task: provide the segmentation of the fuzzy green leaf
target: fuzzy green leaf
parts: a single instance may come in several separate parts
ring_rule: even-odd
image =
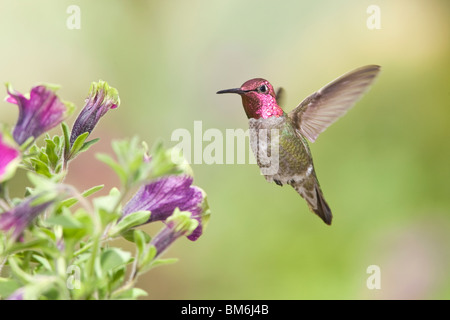
[[[42,162],[48,166],[50,162],[49,161],[48,155],[45,152],[45,150],[41,150],[41,151],[38,155],[38,159]]]
[[[61,125],[63,133],[64,141],[64,156],[67,162],[69,154],[70,150],[70,132],[69,128],[65,122],[62,122]]]
[[[108,155],[104,154],[96,154],[97,159],[101,161],[107,165],[116,173],[120,180],[122,184],[122,185],[126,185],[127,181],[127,176],[126,172],[119,163],[118,163],[112,158]]]
[[[7,248],[6,252],[4,252],[5,255],[9,255],[15,253],[33,249],[39,249],[48,245],[48,241],[44,239],[36,239],[38,240],[33,240],[25,242],[17,242],[13,244],[9,247]]]
[[[148,236],[146,233],[140,230],[134,230],[134,241],[136,245],[137,249],[138,252],[137,257],[139,261],[141,260],[146,248],[147,243],[149,243]]]
[[[6,298],[19,288],[21,287],[20,283],[14,279],[0,278],[0,297],[2,298]]]
[[[133,288],[131,289],[130,289],[120,293],[119,295],[111,297],[114,299],[127,300],[134,300],[140,297],[141,296],[147,296],[148,294],[147,292],[139,288]]]
[[[34,259],[40,263],[47,271],[53,272],[52,268],[48,260],[40,255],[35,254],[31,256],[34,258],[32,259]]]
[[[81,223],[71,216],[70,212],[65,211],[61,214],[56,216],[53,216],[47,219],[46,222],[47,223],[51,225],[59,225],[65,228],[72,229],[80,229],[84,227]]]
[[[84,144],[86,140],[89,135],[89,132],[85,132],[83,133],[77,137],[73,144],[71,149],[71,153],[76,153],[81,149]]]
[[[163,265],[176,263],[179,260],[176,258],[170,258],[166,259],[158,259],[152,262],[151,265],[152,269],[154,267]]]
[[[54,179],[58,179],[58,177],[53,175],[53,179],[49,179],[48,177],[44,177],[31,172],[30,171],[27,175],[27,176],[30,181],[34,186],[37,192],[38,191],[44,191],[55,190],[56,188],[56,183],[52,180]]]
[[[131,242],[136,243],[135,231],[136,233],[137,231],[143,234],[145,239],[145,243],[149,243],[151,240],[151,236],[142,230],[132,229],[130,229],[125,231],[120,234],[123,238]]]
[[[56,152],[57,147],[53,140],[47,139],[46,138],[45,143],[46,141],[45,152],[47,156],[47,159],[52,167],[54,168],[55,167],[58,160],[58,156]]]
[[[97,185],[82,192],[82,196],[85,197],[87,197],[101,190],[102,188],[103,190],[104,185]]]
[[[76,198],[72,197],[62,201],[58,207],[57,211],[60,211],[62,207],[66,207],[68,208],[72,206],[78,202],[79,200]],[[102,189],[103,189],[104,185],[97,185],[99,186],[95,186],[87,190],[83,191],[83,192],[81,195],[86,198],[87,197],[97,192]]]
[[[100,259],[100,261],[101,269],[105,272],[107,272],[113,269],[121,266],[125,266],[126,264],[130,262],[131,254],[131,253],[122,250],[118,248],[109,248],[102,252]]]
[[[149,220],[151,215],[150,211],[138,211],[127,215],[114,226],[110,229],[109,235],[112,237],[116,236],[125,231],[136,226],[143,224]]]
[[[33,200],[30,204],[32,206],[38,206],[38,205],[53,201],[54,201],[58,194],[57,192],[53,190],[49,190],[49,191],[42,193],[39,194],[37,198]]]
[[[48,167],[47,163],[46,163],[39,159],[35,158],[31,158],[30,160],[33,165],[35,172],[42,175],[50,178],[52,175]]]
[[[139,262],[139,264],[138,269],[141,274],[148,270],[152,267],[152,262],[157,253],[157,252],[156,248],[152,245],[149,246],[148,245],[142,256],[142,258]]]
[[[101,139],[97,138],[92,140],[91,140],[87,142],[85,142],[79,151],[79,153],[85,152],[86,151],[92,146],[100,140]]]

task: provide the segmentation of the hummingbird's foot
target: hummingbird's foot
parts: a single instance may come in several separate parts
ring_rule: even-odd
[[[274,179],[273,181],[278,185],[281,186],[283,186],[282,182],[279,180]]]

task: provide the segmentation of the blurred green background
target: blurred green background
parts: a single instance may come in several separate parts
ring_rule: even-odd
[[[203,129],[216,128],[223,132],[227,129],[249,128],[239,97],[215,95],[215,91],[239,86],[249,78],[262,77],[287,90],[286,111],[291,110],[305,97],[348,70],[367,64],[379,64],[383,68],[377,82],[357,106],[320,136],[311,146],[320,183],[334,214],[333,226],[329,227],[309,211],[305,202],[293,189],[266,183],[257,166],[248,164],[194,164],[195,184],[205,189],[213,212],[206,233],[195,243],[182,238],[164,256],[180,258],[178,263],[155,269],[141,278],[139,285],[148,291],[150,299],[450,299],[450,87],[450,3],[446,1],[376,0],[328,1],[136,1],[88,0],[6,1],[0,2],[0,27],[2,34],[0,57],[0,82],[10,81],[18,91],[27,92],[34,84],[42,82],[62,84],[58,95],[82,108],[91,81],[102,79],[120,90],[121,107],[107,114],[92,135],[102,140],[92,150],[110,153],[109,140],[137,135],[151,144],[160,137],[168,146],[174,146],[170,136],[175,129],[185,128],[192,132],[194,120],[202,120]],[[95,159],[93,152],[81,156],[72,165],[69,180],[80,189],[106,182],[108,189],[119,184],[110,171]],[[381,290],[369,290],[366,284],[369,265],[378,265],[381,271]],[[371,31],[366,24],[369,4],[380,7],[381,29]],[[69,5],[80,6],[81,29],[71,30],[66,25]],[[1,121],[14,125],[18,109],[2,101],[0,107]],[[144,227],[151,232],[157,231],[161,225]]]

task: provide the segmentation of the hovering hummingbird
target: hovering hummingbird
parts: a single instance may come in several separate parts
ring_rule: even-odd
[[[274,182],[280,186],[287,184],[292,186],[306,201],[311,211],[318,215],[326,224],[330,225],[332,220],[332,214],[329,206],[325,200],[316,175],[310,150],[307,141],[314,142],[323,131],[351,108],[370,86],[380,71],[380,66],[374,65],[369,65],[354,70],[343,75],[309,96],[305,99],[291,112],[285,113],[279,105],[282,93],[279,89],[276,93],[273,87],[267,80],[260,78],[251,79],[238,88],[218,91],[217,94],[230,93],[235,93],[241,96],[244,109],[249,120],[250,131],[257,134],[250,134],[250,144],[258,164],[267,181]],[[270,133],[274,128],[277,133],[278,157],[277,172],[266,173],[262,170],[266,165],[261,156],[261,150],[271,153],[273,146],[270,142],[274,139]],[[258,132],[266,131],[266,138],[261,139]]]

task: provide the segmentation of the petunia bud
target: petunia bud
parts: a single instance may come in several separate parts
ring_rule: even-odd
[[[71,147],[79,136],[86,132],[91,133],[102,116],[105,115],[108,110],[117,108],[120,104],[120,100],[118,92],[115,88],[111,87],[104,81],[92,82],[89,92],[89,95],[86,100],[86,104],[78,116],[74,123],[71,134],[70,141]]]

